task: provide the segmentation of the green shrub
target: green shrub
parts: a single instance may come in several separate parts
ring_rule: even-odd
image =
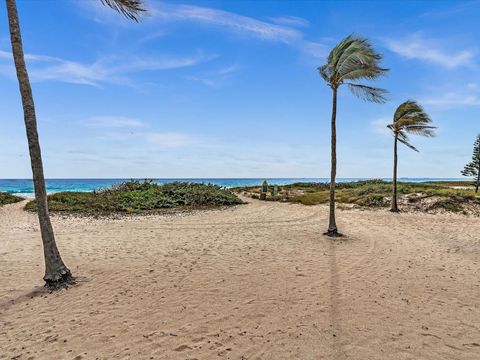
[[[0,192],[0,206],[1,206],[18,202],[23,200],[23,198],[16,196],[13,195],[9,193],[4,192]]]
[[[361,198],[356,201],[356,205],[357,204],[361,206],[372,207],[381,207],[388,206],[389,202],[382,194],[368,194],[368,195]]]
[[[154,212],[169,209],[180,208],[185,209],[214,207],[241,204],[242,202],[237,196],[227,189],[215,185],[178,182],[160,185],[150,181],[129,181],[98,192],[66,192],[53,194],[48,196],[49,207],[52,212],[95,214]],[[35,201],[31,201],[25,207],[29,210],[35,210]]]
[[[318,191],[320,192],[306,193],[302,195],[294,196],[289,199],[290,202],[299,203],[303,204],[304,205],[313,205],[320,204],[328,202],[329,198],[329,194],[328,191]]]
[[[432,204],[428,209],[429,210],[441,209],[452,212],[461,212],[463,211],[463,207],[461,206],[461,202],[459,202],[451,198],[445,198],[447,199],[442,199]]]

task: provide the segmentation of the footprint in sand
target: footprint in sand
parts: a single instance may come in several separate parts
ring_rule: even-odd
[[[190,346],[186,345],[182,345],[174,349],[174,351],[178,351],[179,352],[187,350],[191,350],[192,348]]]

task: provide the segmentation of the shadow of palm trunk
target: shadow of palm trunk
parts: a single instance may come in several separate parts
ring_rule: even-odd
[[[330,328],[332,339],[332,359],[340,360],[345,358],[345,356],[342,344],[342,330],[340,318],[340,290],[338,268],[336,254],[336,247],[334,239],[333,241],[329,241],[329,256],[330,278],[330,304],[329,308]]]
[[[5,311],[7,310],[14,305],[20,304],[26,302],[35,298],[41,296],[47,295],[49,292],[47,288],[43,286],[39,287],[38,286],[30,290],[19,295],[12,299],[12,298],[8,299],[5,301],[0,303],[0,314]]]

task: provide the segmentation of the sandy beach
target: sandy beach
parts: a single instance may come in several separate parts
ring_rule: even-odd
[[[327,207],[286,204],[249,200],[249,204],[227,209],[193,213],[188,215],[104,220],[53,217],[58,243],[64,259],[78,280],[78,285],[49,295],[42,289],[43,263],[41,241],[35,215],[22,211],[23,203],[0,207],[0,359],[367,359],[446,359],[472,360],[480,358],[480,222],[478,218],[449,214],[430,215],[415,213],[394,215],[385,210],[373,211],[350,210],[339,212],[337,223],[348,238],[334,240],[321,235],[327,223]]]

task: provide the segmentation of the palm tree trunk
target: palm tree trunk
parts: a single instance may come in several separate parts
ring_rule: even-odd
[[[394,212],[398,212],[397,195],[397,174],[398,154],[397,148],[398,142],[398,134],[395,134],[394,143],[394,159],[393,180],[393,185],[392,204],[391,211]]]
[[[336,122],[337,100],[337,89],[333,88],[332,110],[331,125],[331,166],[330,189],[329,219],[329,224],[327,232],[325,234],[329,236],[339,236],[335,218],[335,192],[336,170],[336,165],[337,161],[336,154]]]
[[[57,288],[63,286],[71,281],[72,277],[70,271],[65,265],[62,260],[56,245],[52,226],[50,221],[41,153],[38,136],[35,110],[32,92],[25,62],[19,22],[15,0],[6,0],[11,40],[12,49],[22,101],[26,131],[29,148],[35,193],[40,228],[43,245],[45,262],[45,274],[44,279],[48,287],[53,288]]]

